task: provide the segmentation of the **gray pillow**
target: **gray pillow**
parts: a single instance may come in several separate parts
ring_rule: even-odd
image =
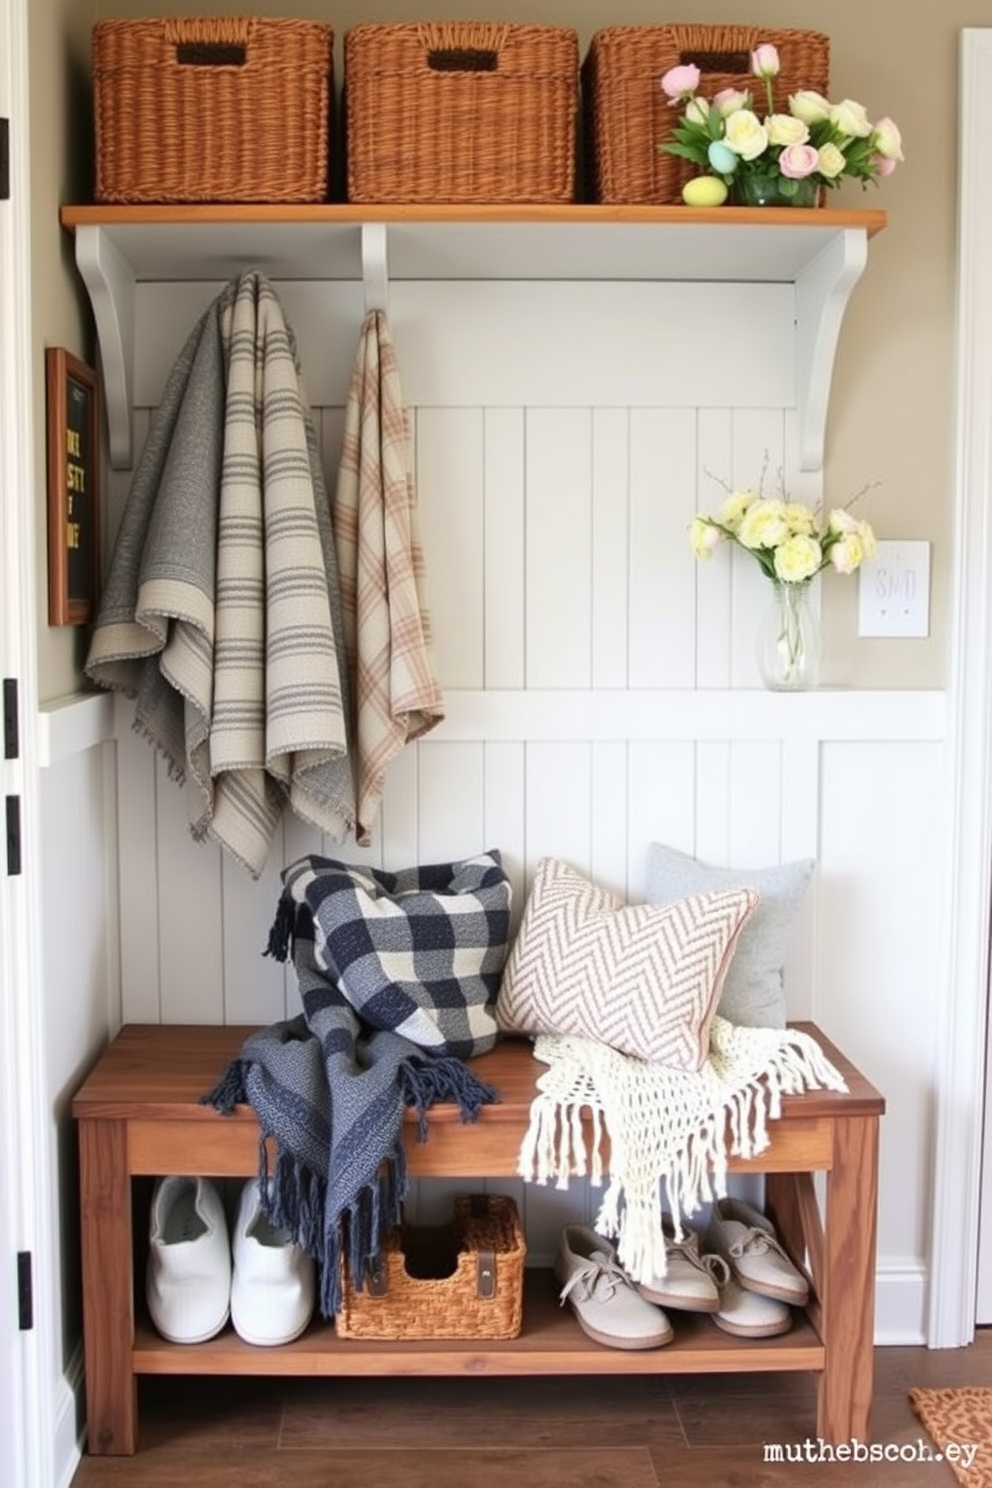
[[[662,904],[696,893],[747,887],[759,893],[759,902],[740,933],[723,986],[717,1013],[737,1025],[781,1027],[787,1022],[783,969],[793,928],[816,863],[811,858],[762,869],[732,869],[711,866],[663,844],[653,843],[649,848],[646,897],[650,902]]]

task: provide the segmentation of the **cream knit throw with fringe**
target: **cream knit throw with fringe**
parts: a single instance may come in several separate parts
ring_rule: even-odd
[[[666,1256],[661,1217],[663,1207],[670,1211],[678,1239],[682,1237],[681,1218],[692,1216],[702,1204],[725,1195],[728,1157],[757,1157],[769,1144],[768,1121],[780,1116],[781,1096],[818,1088],[846,1091],[846,1083],[812,1037],[800,1030],[739,1027],[717,1016],[711,1028],[709,1057],[699,1072],[684,1071],[645,1062],[590,1039],[549,1035],[536,1037],[533,1054],[549,1069],[538,1078],[528,1129],[520,1150],[518,1172],[527,1180],[567,1189],[570,1177],[587,1175],[599,1187],[604,1179],[602,1148],[605,1136],[610,1146],[608,1184],[594,1228],[616,1239],[619,1262],[635,1281],[647,1282],[666,1273]],[[582,1127],[583,1107],[592,1112],[592,1151],[587,1153]]]

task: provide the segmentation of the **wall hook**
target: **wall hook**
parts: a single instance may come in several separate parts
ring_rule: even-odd
[[[385,223],[362,223],[361,234],[361,254],[366,316],[375,311],[388,312],[388,265],[387,232]]]

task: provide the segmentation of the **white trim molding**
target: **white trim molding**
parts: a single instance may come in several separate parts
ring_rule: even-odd
[[[982,1146],[992,859],[992,597],[988,576],[992,571],[992,275],[988,263],[988,244],[992,237],[992,161],[983,145],[992,127],[992,29],[964,29],[960,39],[959,226],[956,374],[957,388],[953,613],[949,689],[949,807],[948,882],[951,886],[945,937],[945,973],[934,990],[941,1003],[935,1073],[937,1099],[933,1188],[928,1342],[931,1347],[961,1347],[974,1338]]]

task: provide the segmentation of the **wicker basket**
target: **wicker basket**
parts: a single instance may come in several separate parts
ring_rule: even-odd
[[[100,202],[318,202],[327,199],[333,81],[333,31],[326,25],[307,21],[179,16],[168,19],[102,21],[93,28],[92,59],[96,149],[96,199]]]
[[[510,1339],[518,1336],[521,1328],[525,1245],[514,1200],[503,1196],[474,1195],[455,1199],[453,1222],[436,1228],[418,1228],[403,1225],[389,1236],[384,1248],[381,1268],[361,1292],[355,1289],[345,1266],[342,1305],[335,1322],[340,1337],[372,1339]]]
[[[349,29],[344,38],[344,91],[348,197],[352,202],[565,203],[574,200],[579,82],[578,34],[572,29],[540,25],[467,23],[437,24],[362,24]]]
[[[775,109],[786,110],[788,94],[804,88],[829,95],[829,37],[809,30],[771,30],[754,26],[657,25],[653,26],[619,26],[595,32],[581,70],[585,116],[587,193],[595,202],[678,204],[683,185],[699,168],[658,148],[671,134],[678,117],[660,88],[660,78],[673,66],[695,62],[701,69],[700,93],[709,98],[722,89],[760,86],[750,73],[750,54],[756,46],[769,42],[777,47],[782,68],[772,84]]]

